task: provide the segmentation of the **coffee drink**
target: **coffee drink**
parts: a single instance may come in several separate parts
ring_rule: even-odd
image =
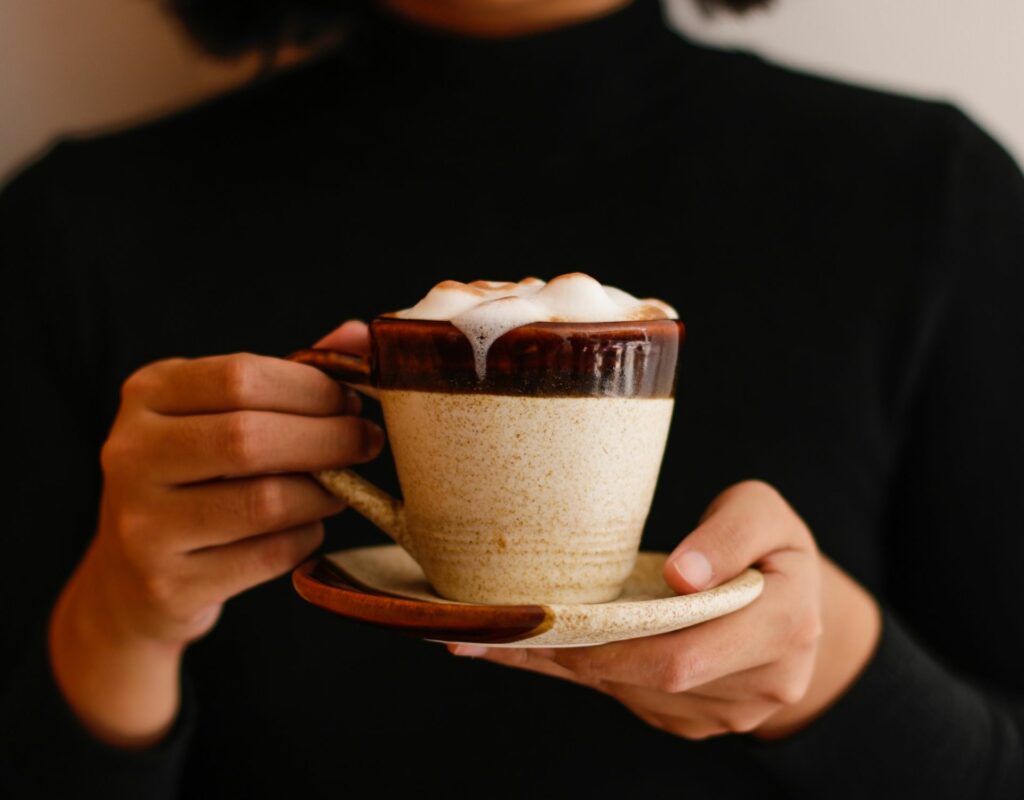
[[[372,383],[379,398],[403,496],[402,505],[348,473],[320,476],[322,481],[382,527],[411,552],[440,596],[467,602],[512,603],[588,603],[614,600],[632,569],[656,484],[673,410],[677,355],[684,331],[673,308],[659,300],[640,300],[575,272],[545,283],[533,278],[517,283],[445,281],[412,308],[380,315],[371,322],[373,353],[364,383]]]

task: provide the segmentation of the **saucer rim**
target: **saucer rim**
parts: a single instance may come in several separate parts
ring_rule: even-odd
[[[292,582],[297,593],[308,602],[358,623],[384,628],[434,642],[475,644],[499,647],[530,647],[528,643],[551,630],[557,619],[601,607],[657,604],[684,611],[710,596],[735,594],[739,596],[732,606],[700,618],[685,620],[669,630],[680,630],[738,610],[756,599],[763,590],[763,574],[751,568],[723,584],[697,593],[623,602],[615,600],[596,604],[525,604],[511,605],[481,604],[412,598],[365,585],[328,557],[338,553],[374,549],[402,550],[397,544],[382,544],[341,549],[311,557],[292,571]],[[630,636],[617,636],[596,642],[546,642],[535,646],[554,647],[573,647],[588,646],[657,634],[649,632]],[[668,557],[668,552],[643,549],[640,553]],[[662,624],[656,633],[668,632]]]

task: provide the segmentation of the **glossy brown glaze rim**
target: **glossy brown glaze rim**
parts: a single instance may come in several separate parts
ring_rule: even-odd
[[[308,559],[292,572],[294,590],[306,601],[346,618],[428,639],[502,644],[533,638],[550,629],[554,621],[553,611],[545,605],[502,605],[458,604],[444,601],[426,602],[393,595],[365,586],[338,565],[323,557]]]
[[[663,318],[648,320],[597,322],[538,322],[513,328],[494,341],[488,352],[486,373],[482,381],[477,373],[471,343],[464,333],[448,321],[406,319],[387,314],[375,316],[370,324],[372,342],[370,364],[375,387],[389,389],[538,396],[616,396],[663,398],[674,397],[678,371],[678,361],[686,330],[682,320]]]

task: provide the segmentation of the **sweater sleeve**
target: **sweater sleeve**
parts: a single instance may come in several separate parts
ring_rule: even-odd
[[[1024,710],[1019,701],[984,691],[976,680],[955,674],[930,652],[888,608],[883,608],[883,632],[872,660],[853,687],[826,714],[798,733],[779,741],[765,742],[750,738],[746,744],[755,757],[781,779],[793,796],[812,798],[920,797],[1007,800],[1024,796]]]
[[[7,569],[0,585],[0,637],[6,654],[0,661],[0,796],[173,798],[194,723],[195,692],[187,677],[183,680],[181,710],[171,733],[147,749],[118,748],[93,737],[67,704],[50,670],[47,636],[50,609],[93,536],[100,493],[99,449],[107,430],[98,391],[100,354],[98,314],[92,303],[89,270],[98,248],[70,245],[76,215],[60,146],[25,170],[0,192],[0,258],[6,283],[0,295],[0,330],[4,340],[6,379],[0,402],[4,462],[10,467],[0,485]]]
[[[1000,146],[959,112],[951,113],[947,213],[932,235],[943,242],[931,286],[921,288],[939,297],[935,328],[926,334],[918,365],[908,365],[909,389],[899,474],[893,488],[885,545],[886,578],[878,599],[883,609],[883,630],[876,652],[854,686],[817,720],[788,738],[773,742],[747,741],[754,755],[799,796],[840,798],[907,797],[996,799],[1024,797],[1024,656],[1020,647],[1024,602],[1020,592],[1024,542],[1020,495],[1024,480],[1024,330],[1019,309],[1024,302],[1024,182],[1019,168]]]

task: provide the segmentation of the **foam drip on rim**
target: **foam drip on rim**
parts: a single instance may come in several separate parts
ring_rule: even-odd
[[[612,322],[679,318],[676,309],[656,298],[639,299],[617,287],[605,286],[583,272],[562,274],[548,282],[529,276],[516,283],[478,280],[468,283],[450,280],[438,283],[418,304],[394,313],[397,318],[448,321],[465,335],[473,348],[476,372],[480,381],[485,378],[487,355],[492,344],[502,335],[512,329],[537,322]]]

